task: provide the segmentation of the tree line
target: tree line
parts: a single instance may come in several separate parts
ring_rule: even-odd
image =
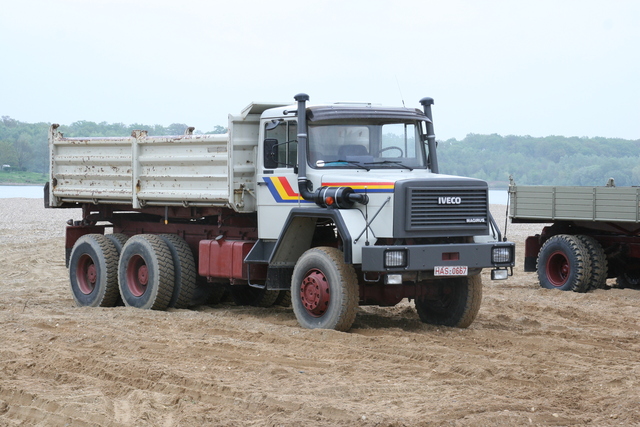
[[[582,137],[547,136],[547,137],[484,135],[470,134],[461,140],[451,139],[439,142],[438,149],[439,164],[441,173],[479,178],[488,181],[494,185],[507,185],[511,175],[518,184],[533,185],[559,185],[604,186],[609,178],[614,178],[617,186],[629,186],[640,185],[640,140],[631,140],[596,137],[592,138]]]
[[[614,178],[617,186],[640,185],[640,140],[627,140],[623,139],[552,136],[545,137],[485,135],[469,134],[463,140],[451,139],[438,142],[440,173],[478,178],[488,181],[494,185],[507,185],[511,175],[518,184],[539,185],[604,185],[609,178]],[[0,165],[10,165],[10,169],[42,173],[48,172],[48,131],[50,123],[27,123],[18,121],[3,115],[0,121]],[[147,130],[150,135],[176,135],[183,134],[188,125],[177,122],[168,126],[156,125],[151,126],[137,123],[132,124],[78,121],[68,125],[60,126],[59,130],[69,137],[94,137],[127,136],[135,129]],[[206,134],[219,134],[228,131],[224,126],[216,126]]]

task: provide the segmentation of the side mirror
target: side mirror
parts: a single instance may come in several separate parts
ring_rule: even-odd
[[[278,139],[268,138],[264,140],[264,168],[269,169],[273,169],[278,167],[278,155],[276,146],[278,145]]]

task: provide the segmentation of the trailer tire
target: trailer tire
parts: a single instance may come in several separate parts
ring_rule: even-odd
[[[594,237],[586,235],[578,235],[578,237],[588,252],[591,270],[591,278],[587,291],[595,289],[602,289],[606,288],[606,282],[608,274],[608,262],[602,246]]]
[[[359,296],[359,290],[357,278],[353,266],[345,263],[343,253],[339,249],[330,247],[316,247],[306,251],[298,260],[293,271],[291,286],[291,296],[292,308],[300,326],[310,329],[332,329],[340,331],[347,331],[354,322],[358,306]]]
[[[119,299],[118,286],[118,253],[112,241],[101,234],[87,234],[77,240],[72,249],[69,264],[70,284],[74,300],[78,306],[105,307],[114,307]]]
[[[565,291],[586,292],[589,288],[591,277],[590,254],[578,237],[564,234],[560,234],[552,237],[545,242],[540,250],[537,262],[537,271],[540,284],[543,288],[561,290]]]
[[[127,306],[145,309],[163,310],[167,308],[172,298],[174,282],[174,266],[172,256],[167,244],[159,237],[155,235],[144,234],[131,237],[124,246],[120,257],[118,269],[119,288],[123,301]]]
[[[175,278],[172,297],[168,307],[182,309],[186,308],[190,305],[196,286],[196,273],[195,260],[191,249],[185,240],[179,236],[174,234],[162,234],[160,236],[167,245],[171,253],[173,261]]]
[[[233,285],[229,287],[234,303],[237,305],[245,305],[257,307],[271,307],[275,302],[279,295],[280,291],[276,290],[269,290],[260,288],[256,288],[248,285]]]
[[[470,326],[475,319],[480,308],[482,297],[482,279],[480,274],[473,276],[443,279],[434,282],[434,286],[438,286],[438,298],[434,299],[420,298],[415,300],[415,307],[421,321],[428,324],[464,328]]]

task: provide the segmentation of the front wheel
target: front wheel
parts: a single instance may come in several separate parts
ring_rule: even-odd
[[[354,322],[358,305],[359,293],[357,278],[353,266],[345,263],[343,254],[339,249],[328,247],[317,247],[306,251],[299,259],[296,264],[293,272],[291,284],[291,301],[294,313],[300,325],[305,328],[314,329],[332,329],[340,331],[347,331]]]
[[[475,320],[481,304],[482,296],[482,280],[480,274],[474,276],[466,277],[442,279],[435,282],[431,285],[436,287],[435,292],[428,297],[420,298],[415,300],[415,307],[421,321],[429,324],[465,328],[469,326]]]

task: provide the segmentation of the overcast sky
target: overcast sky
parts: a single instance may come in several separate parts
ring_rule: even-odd
[[[250,1],[146,0],[0,0],[0,115],[26,122],[51,122],[67,124],[80,120],[151,124],[185,123],[205,132],[217,125],[227,126],[227,114],[237,114],[252,101],[292,102],[295,93],[308,92],[312,102],[361,101],[418,107],[420,97],[433,96],[435,129],[438,139],[462,138],[469,133],[542,136],[555,135],[640,139],[640,0],[521,0],[517,1],[425,0]]]

